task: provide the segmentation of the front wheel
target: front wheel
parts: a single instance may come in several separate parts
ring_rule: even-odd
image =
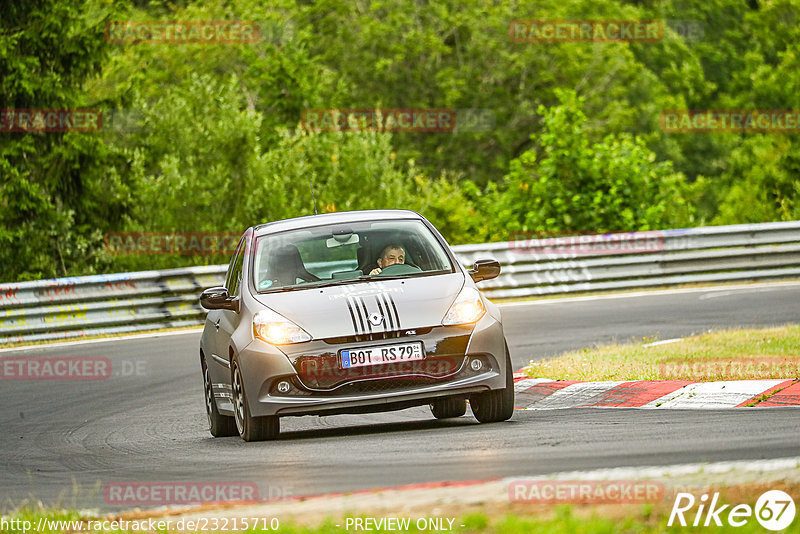
[[[206,410],[210,434],[215,437],[223,437],[234,436],[238,434],[234,419],[233,417],[221,415],[217,409],[213,388],[208,367],[204,359],[201,361],[204,381],[204,393]]]
[[[430,406],[433,416],[438,419],[454,418],[463,416],[466,412],[466,400],[463,398],[445,398],[431,403]]]
[[[470,403],[473,414],[479,422],[484,423],[505,421],[513,416],[514,408],[514,393],[513,370],[507,345],[505,347],[506,353],[506,381],[505,388],[500,390],[495,390],[475,395],[470,398]]]
[[[250,412],[244,387],[238,358],[234,358],[232,364],[232,392],[234,411],[234,418],[239,435],[246,441],[259,441],[275,439],[280,431],[280,422],[278,416],[271,416],[253,417]]]

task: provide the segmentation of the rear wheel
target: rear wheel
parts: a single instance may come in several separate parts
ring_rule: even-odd
[[[503,421],[509,419],[513,415],[514,409],[514,393],[513,370],[507,344],[505,345],[506,354],[506,381],[505,388],[500,390],[495,390],[475,395],[470,398],[470,403],[473,414],[479,422],[484,423]]]
[[[271,416],[253,417],[250,412],[244,387],[238,359],[234,358],[232,362],[232,393],[236,428],[240,436],[246,441],[259,441],[275,439],[280,431],[280,422],[278,416]]]
[[[226,416],[221,415],[218,411],[214,397],[213,386],[205,359],[201,359],[204,383],[204,391],[205,403],[210,433],[215,437],[223,437],[234,436],[238,434],[234,419],[234,417]]]
[[[438,419],[443,419],[459,417],[463,416],[466,412],[466,400],[463,398],[446,398],[440,400],[434,401],[430,406],[433,416]]]

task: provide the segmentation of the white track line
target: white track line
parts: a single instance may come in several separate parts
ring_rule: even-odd
[[[0,349],[0,353],[14,351],[25,351],[64,347],[87,344],[97,343],[110,341],[131,340],[146,338],[151,339],[169,336],[191,334],[198,334],[204,331],[202,327],[192,329],[128,335],[120,335],[112,337],[52,343],[48,343],[28,345]]]
[[[748,472],[768,472],[775,471],[782,472],[800,469],[800,457],[785,458],[760,460],[742,460],[702,463],[675,464],[666,466],[653,466],[606,468],[594,470],[563,472],[546,475],[539,475],[523,478],[527,480],[619,480],[651,478],[656,479],[667,479],[696,474],[706,475],[730,473],[735,471]],[[504,480],[518,480],[522,478],[514,476]]]
[[[663,340],[650,343],[643,345],[643,347],[652,347],[667,344],[683,341],[683,338],[673,338],[671,339]]]
[[[800,282],[791,281],[789,282],[773,282],[742,285],[731,285],[713,286],[697,288],[687,288],[667,290],[643,291],[574,297],[556,298],[544,298],[548,295],[542,295],[540,300],[533,300],[514,302],[501,302],[495,303],[501,307],[510,307],[554,304],[624,298],[633,298],[647,296],[652,296],[707,292],[724,291],[728,292],[768,288],[778,288],[796,286],[800,286]]]

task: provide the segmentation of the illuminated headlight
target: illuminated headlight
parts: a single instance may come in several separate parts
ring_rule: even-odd
[[[460,293],[449,309],[442,322],[443,325],[451,325],[468,324],[476,322],[484,316],[486,310],[480,295],[476,289],[469,287],[465,287]]]
[[[270,310],[261,310],[254,315],[253,322],[253,332],[256,337],[274,345],[279,345],[305,342],[312,339],[310,335],[297,325],[280,315]]]

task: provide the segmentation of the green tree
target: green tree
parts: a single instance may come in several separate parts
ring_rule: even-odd
[[[94,252],[102,238],[103,229],[112,226],[126,210],[129,200],[124,182],[106,179],[103,168],[116,160],[115,150],[104,143],[98,133],[60,132],[0,132],[0,280],[15,280],[57,276],[95,269],[99,260]],[[110,8],[101,3],[72,0],[4,1],[0,21],[0,109],[72,109],[97,105],[82,91],[86,78],[100,71],[107,51],[103,38],[104,20],[110,16]]]
[[[752,134],[731,154],[729,167],[724,178],[730,185],[717,193],[718,211],[713,224],[738,224],[800,219],[800,181],[797,177],[800,173],[800,148],[790,135],[781,135]]]
[[[799,140],[788,134],[667,134],[660,129],[659,114],[668,109],[800,109],[800,1],[674,0],[647,3],[612,0],[488,4],[474,0],[422,4],[409,0],[355,3],[278,0],[122,0],[6,0],[0,22],[0,106],[4,108],[103,108],[109,120],[100,133],[0,133],[0,279],[10,280],[224,261],[221,257],[109,256],[103,252],[102,236],[109,231],[239,231],[252,223],[311,213],[310,184],[314,186],[320,211],[388,207],[412,208],[430,217],[453,244],[505,238],[515,231],[606,231],[797,218],[800,199],[797,183]],[[490,118],[480,130],[445,133],[317,133],[304,131],[298,123],[305,108],[356,108],[383,107],[477,109]],[[103,35],[106,20],[245,20],[259,23],[261,40],[241,45],[107,44]],[[666,19],[665,37],[657,43],[514,43],[508,38],[509,23],[516,19]],[[683,21],[698,32],[688,36],[675,31]]]
[[[517,232],[603,232],[645,230],[684,226],[692,223],[692,206],[688,205],[684,197],[686,189],[684,176],[672,170],[671,162],[659,162],[641,139],[628,134],[608,135],[601,142],[590,143],[585,131],[586,117],[581,108],[583,101],[570,91],[558,92],[561,104],[550,108],[541,107],[538,112],[543,116],[544,130],[540,136],[534,136],[539,148],[529,150],[511,162],[510,171],[498,188],[491,187],[481,203],[486,210],[495,205],[497,225],[493,230],[493,239],[509,239],[509,234]]]
[[[488,3],[475,0],[450,0],[425,6],[411,0],[395,0],[359,4],[324,0],[300,8],[301,25],[312,28],[318,38],[308,43],[321,64],[340,74],[336,85],[325,88],[330,107],[423,107],[485,110],[494,117],[494,122],[480,131],[448,133],[402,133],[393,138],[400,159],[413,158],[426,174],[437,175],[445,169],[453,176],[463,176],[482,186],[499,179],[508,169],[509,162],[531,147],[530,134],[540,132],[544,124],[536,111],[539,105],[556,105],[556,89],[572,89],[585,98],[586,130],[590,138],[598,140],[610,133],[637,133],[665,159],[681,158],[681,146],[658,129],[658,112],[677,107],[711,90],[704,78],[702,66],[683,40],[671,32],[662,42],[633,45],[626,43],[514,43],[509,37],[509,23],[516,19],[642,19],[646,12],[643,8],[616,1],[567,0],[562,2]]]

